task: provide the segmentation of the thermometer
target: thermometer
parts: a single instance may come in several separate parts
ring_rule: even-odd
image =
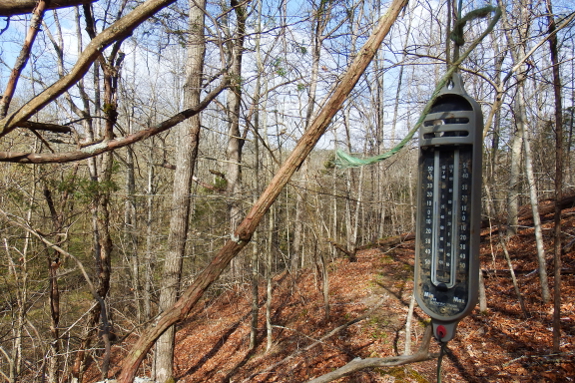
[[[452,339],[458,322],[472,311],[477,302],[479,267],[479,239],[481,200],[481,169],[483,118],[479,105],[465,92],[460,75],[456,73],[447,86],[442,89],[423,123],[419,133],[419,180],[416,237],[416,253],[414,291],[418,305],[431,317],[435,337],[443,343]]]

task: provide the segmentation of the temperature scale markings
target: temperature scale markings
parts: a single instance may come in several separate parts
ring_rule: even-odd
[[[469,218],[470,196],[470,163],[471,157],[469,151],[456,149],[448,151],[435,149],[424,159],[423,166],[425,173],[425,182],[423,186],[423,206],[424,211],[422,224],[420,249],[422,256],[420,266],[429,276],[427,282],[438,289],[424,288],[423,296],[430,301],[430,305],[437,310],[448,307],[450,311],[463,310],[467,303],[467,277],[469,256]]]

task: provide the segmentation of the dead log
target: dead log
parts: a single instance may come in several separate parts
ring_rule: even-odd
[[[357,259],[356,255],[357,249],[349,250],[344,246],[334,241],[328,240],[329,243],[335,248],[341,252],[342,252],[349,258],[350,262],[355,262]]]
[[[437,358],[438,354],[428,352],[432,333],[432,327],[428,326],[425,333],[419,350],[414,355],[406,355],[381,358],[365,358],[367,359],[356,358],[345,365],[329,373],[308,381],[307,383],[327,383],[332,381],[349,375],[354,372],[369,368],[398,366],[425,361]]]
[[[555,208],[554,203],[552,199],[548,199],[539,202],[539,215],[542,217],[549,214],[554,213]],[[575,206],[575,193],[565,196],[561,199],[560,206],[561,210],[567,209],[571,208]],[[524,205],[519,212],[519,220],[526,220],[534,218],[532,212],[530,205]]]
[[[410,246],[414,246],[411,242],[415,240],[415,233],[407,233],[395,236],[393,236],[378,240],[374,243],[369,244],[358,247],[356,251],[360,250],[364,250],[372,248],[377,247],[384,251],[386,251],[394,247],[396,247],[405,243],[411,243]]]

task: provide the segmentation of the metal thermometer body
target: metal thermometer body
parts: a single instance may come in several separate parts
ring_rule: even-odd
[[[442,341],[452,340],[458,322],[472,311],[477,301],[478,294],[481,191],[481,172],[483,119],[479,105],[465,92],[459,75],[454,75],[451,88],[442,90],[421,127],[419,141],[419,181],[416,237],[415,292],[416,299],[421,308],[431,317],[435,336]]]

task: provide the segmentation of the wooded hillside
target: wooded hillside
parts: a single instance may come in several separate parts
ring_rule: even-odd
[[[264,342],[254,350],[249,349],[250,290],[246,284],[229,286],[210,298],[182,324],[176,338],[175,375],[179,382],[305,382],[333,371],[358,358],[391,357],[404,354],[406,324],[413,284],[414,238],[405,235],[390,238],[381,245],[359,251],[355,263],[341,257],[329,265],[331,316],[326,320],[322,297],[321,278],[316,270],[309,270],[295,278],[287,272],[274,276],[272,310],[274,342],[270,350],[266,352]],[[443,382],[568,382],[575,372],[575,307],[570,299],[564,300],[562,317],[563,332],[561,353],[548,353],[552,346],[552,305],[541,303],[536,271],[537,263],[533,256],[536,246],[530,216],[522,215],[519,220],[523,228],[507,244],[527,312],[523,313],[515,291],[497,230],[487,227],[482,231],[481,264],[485,280],[488,309],[483,313],[478,310],[459,324],[457,337],[447,345],[449,350],[443,362]],[[336,382],[436,382],[436,360],[403,366],[371,369],[356,372]],[[562,296],[571,297],[575,292],[575,248],[564,248]],[[428,317],[416,307],[411,337],[413,351],[421,341]],[[563,209],[565,232],[575,234],[575,208]],[[119,344],[113,348],[116,360],[122,360],[124,344]],[[542,216],[546,230],[552,227],[553,214]],[[431,351],[438,352],[438,342],[432,342]],[[91,369],[95,380],[99,373],[94,365]],[[262,299],[259,305],[261,313],[266,309]],[[266,326],[262,317],[259,327]]]
[[[414,127],[442,77],[458,60],[467,93],[480,104],[484,118],[482,211],[484,280],[488,292],[504,296],[504,301],[482,300],[478,309],[495,318],[517,302],[517,296],[496,290],[512,277],[503,251],[507,248],[528,310],[537,313],[537,329],[550,328],[551,343],[540,346],[538,337],[522,338],[533,360],[572,353],[573,246],[575,239],[571,211],[575,187],[573,127],[575,108],[573,21],[575,6],[568,1],[496,1],[486,8],[477,2],[378,0],[237,1],[173,0],[79,1],[13,0],[0,5],[0,228],[2,251],[0,258],[0,380],[10,382],[89,382],[110,377],[128,383],[137,375],[153,376],[159,383],[175,378],[209,380],[218,375],[205,372],[233,332],[194,344],[186,337],[185,348],[207,351],[193,361],[195,367],[178,364],[180,328],[191,334],[202,316],[210,317],[224,299],[239,323],[219,332],[242,327],[242,355],[286,357],[299,347],[299,338],[286,340],[288,311],[317,310],[327,327],[313,327],[308,336],[317,337],[365,312],[370,303],[349,311],[341,309],[356,303],[331,275],[348,266],[362,280],[366,258],[377,267],[384,255],[367,251],[376,247],[391,249],[414,238],[418,181],[417,137],[402,141]],[[410,305],[409,246],[385,288],[401,288],[400,300]],[[322,369],[293,371],[295,381],[303,381],[349,360],[350,353],[315,354]],[[337,149],[361,158],[387,156],[386,160],[360,167],[344,167],[336,155]],[[391,320],[398,329],[395,348],[374,350],[378,356],[401,355],[399,334],[406,318],[401,314]],[[262,372],[245,361],[246,369],[237,365],[238,378]],[[469,328],[467,334],[493,334],[487,318],[482,328]],[[552,370],[565,378],[573,371],[561,366]],[[226,367],[227,379],[236,381],[234,368]],[[371,356],[358,348],[352,355]]]

